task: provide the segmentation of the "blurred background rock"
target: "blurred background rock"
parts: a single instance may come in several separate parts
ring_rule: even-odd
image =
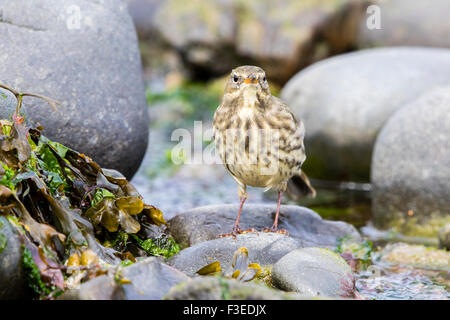
[[[169,72],[180,68],[190,80],[206,80],[226,74],[237,65],[252,64],[261,66],[268,74],[272,82],[282,85],[299,70],[314,62],[332,55],[355,49],[359,23],[364,14],[368,1],[356,0],[309,0],[305,1],[285,0],[280,1],[236,0],[189,1],[171,0],[167,1],[153,0],[126,0],[140,39],[144,64],[149,70],[150,76],[156,61],[164,60],[165,68]]]

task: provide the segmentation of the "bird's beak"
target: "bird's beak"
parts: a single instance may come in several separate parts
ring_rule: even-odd
[[[244,80],[245,85],[246,84],[257,84],[258,82],[257,78],[253,77],[250,77]]]

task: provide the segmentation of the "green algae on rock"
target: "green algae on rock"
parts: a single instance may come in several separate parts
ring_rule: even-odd
[[[380,261],[392,264],[396,264],[418,268],[437,270],[445,270],[450,271],[450,252],[446,250],[438,249],[421,245],[414,245],[403,243],[398,243],[394,244],[388,244],[380,253]]]

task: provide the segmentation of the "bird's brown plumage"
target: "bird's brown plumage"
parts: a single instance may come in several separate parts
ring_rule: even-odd
[[[271,95],[265,72],[261,68],[253,66],[242,66],[232,70],[230,75],[221,104],[217,109],[214,116],[213,126],[216,148],[219,153],[224,165],[239,185],[238,192],[243,204],[247,197],[246,186],[261,187],[267,189],[273,188],[281,192],[286,191],[290,179],[295,175],[304,184],[304,188],[299,188],[310,193],[315,193],[308,180],[301,170],[302,165],[306,158],[303,140],[305,131],[302,121],[298,121],[285,103],[278,98]]]

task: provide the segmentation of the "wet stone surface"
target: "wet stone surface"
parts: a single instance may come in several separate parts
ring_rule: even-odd
[[[323,220],[318,214],[311,210],[304,207],[288,205],[283,205],[280,209],[280,214],[278,226],[280,230],[286,230],[290,237],[301,241],[303,246],[317,246],[322,247],[335,248],[338,240],[343,237],[352,237],[356,239],[360,238],[358,231],[351,225],[343,222]],[[182,247],[191,246],[203,241],[211,240],[217,238],[219,235],[231,232],[236,218],[239,205],[216,205],[200,207],[181,213],[168,221],[168,224],[171,234]],[[271,226],[275,217],[276,205],[268,205],[246,204],[241,215],[240,226],[243,231],[252,228],[260,231]]]

